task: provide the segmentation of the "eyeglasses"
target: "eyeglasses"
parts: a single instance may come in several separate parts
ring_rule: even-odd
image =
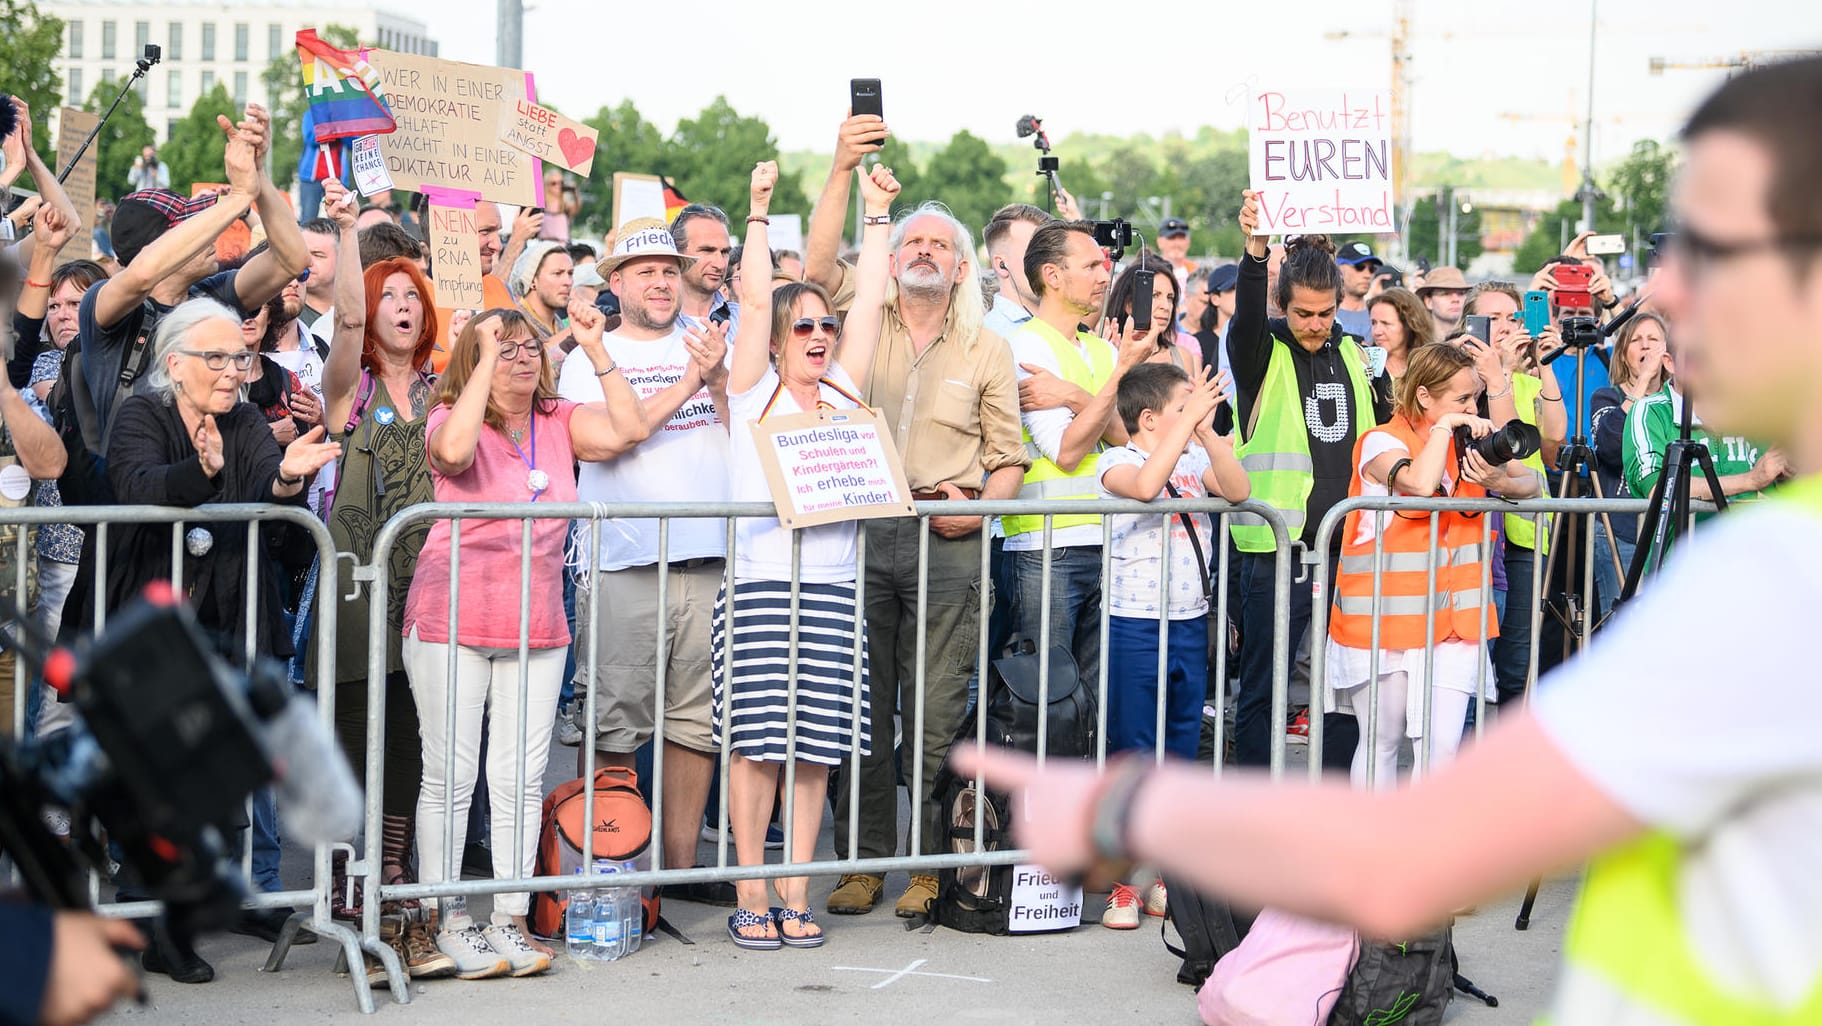
[[[235,352],[213,351],[202,351],[179,349],[180,354],[203,360],[207,369],[218,372],[226,369],[231,362],[236,370],[243,371],[249,369],[257,354],[246,351]]]
[[[1810,250],[1822,248],[1822,236],[1771,237],[1733,242],[1725,242],[1707,237],[1684,226],[1679,226],[1675,232],[1664,237],[1661,244],[1681,258],[1692,277],[1698,277],[1720,264],[1746,256],[1773,250]],[[1658,244],[1658,237],[1654,235],[1654,245]]]
[[[544,342],[534,339],[524,340],[507,340],[499,342],[499,355],[502,360],[511,361],[517,359],[522,348],[527,355],[534,357],[540,356],[544,349]]]
[[[311,272],[310,268],[306,267],[296,276],[295,280],[299,285],[306,283],[311,276]]]
[[[840,324],[839,319],[833,316],[826,316],[819,319],[811,318],[799,318],[792,323],[791,328],[793,337],[799,339],[809,338],[819,325],[826,335],[833,336],[839,334]]]

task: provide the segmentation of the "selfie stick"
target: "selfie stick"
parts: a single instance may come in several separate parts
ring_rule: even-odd
[[[58,184],[62,184],[80,161],[103,127],[123,100],[128,91],[156,65],[161,61],[161,48],[155,44],[147,44],[143,56],[136,61],[135,69],[111,105],[57,177]]]

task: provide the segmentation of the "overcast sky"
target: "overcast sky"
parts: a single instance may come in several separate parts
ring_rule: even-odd
[[[525,16],[524,64],[536,74],[540,97],[582,117],[626,97],[665,131],[725,93],[739,111],[764,116],[784,149],[830,149],[852,77],[880,77],[887,120],[902,139],[942,141],[962,127],[991,140],[1011,140],[1020,114],[1036,113],[1057,141],[1076,130],[1119,134],[1241,126],[1247,85],[1386,85],[1390,80],[1391,0],[1114,4],[1061,0],[917,0],[911,3],[818,0],[583,3],[579,0],[531,0]],[[1416,149],[1560,159],[1572,112],[1579,122],[1589,89],[1589,0],[1415,0],[1411,29],[1414,138]],[[1745,50],[1822,45],[1822,3],[1811,0],[1599,0],[1595,91],[1597,164],[1621,156],[1634,138],[1669,136],[1693,104],[1726,74],[1719,70],[1647,71],[1650,56],[1692,61],[1731,57]],[[413,4],[448,58],[494,64],[496,9],[492,0],[440,0],[428,14]]]

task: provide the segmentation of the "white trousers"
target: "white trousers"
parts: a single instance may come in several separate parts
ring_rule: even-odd
[[[1409,711],[1409,674],[1403,670],[1381,673],[1377,698],[1378,715],[1373,736],[1369,737],[1368,700],[1370,686],[1363,684],[1349,690],[1353,712],[1359,722],[1360,737],[1351,767],[1351,778],[1356,787],[1365,788],[1367,767],[1370,760],[1374,770],[1374,789],[1390,789],[1397,784],[1397,763],[1401,746],[1408,733],[1427,736],[1429,744],[1429,766],[1438,767],[1455,757],[1463,734],[1466,712],[1471,695],[1445,687],[1432,687],[1429,730],[1407,732]]]
[[[485,648],[456,645],[454,688],[449,687],[449,645],[418,640],[415,630],[404,639],[402,654],[419,715],[424,768],[416,823],[422,883],[458,879],[469,808],[478,771],[484,712],[488,723],[488,771],[492,862],[495,880],[533,876],[544,787],[543,782],[567,649],[530,649],[524,709],[520,702],[520,666],[517,648]],[[529,913],[529,892],[495,894],[493,908],[496,919]],[[526,746],[523,761],[518,757],[521,721],[525,724]],[[450,703],[455,715],[454,735],[447,733]],[[446,844],[446,827],[454,823],[454,846]],[[523,790],[517,789],[523,767]],[[453,751],[453,769],[446,765]]]

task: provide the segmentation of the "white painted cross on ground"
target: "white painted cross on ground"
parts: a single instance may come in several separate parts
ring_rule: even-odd
[[[902,969],[882,969],[838,966],[832,967],[834,971],[850,971],[888,974],[887,978],[873,985],[870,989],[882,989],[908,976],[916,976],[957,980],[984,983],[992,983],[990,979],[968,976],[936,973],[918,972],[919,967],[927,963],[928,959],[917,959]]]

